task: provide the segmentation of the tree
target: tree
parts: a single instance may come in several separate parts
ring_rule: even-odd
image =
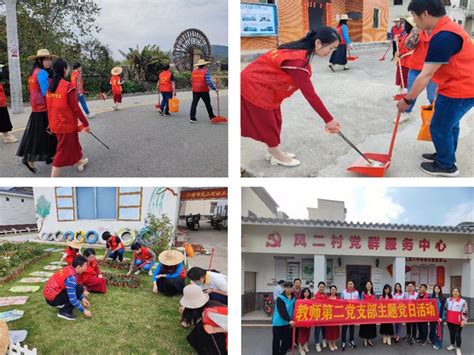
[[[146,45],[141,51],[138,45],[136,49],[130,48],[129,49],[128,53],[121,51],[120,52],[126,59],[130,67],[130,72],[133,79],[141,82],[148,81],[156,81],[158,71],[161,67],[170,62],[168,54],[160,49],[158,45]]]
[[[39,197],[39,198],[36,205],[36,216],[38,222],[38,219],[41,219],[41,225],[40,225],[38,233],[40,233],[42,229],[44,222],[45,219],[50,213],[51,204],[43,195]]]

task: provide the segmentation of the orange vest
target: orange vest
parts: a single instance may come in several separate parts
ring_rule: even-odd
[[[74,259],[77,255],[78,254],[78,250],[72,249],[69,247],[67,247],[65,251],[65,252],[67,255],[66,259],[65,257],[65,263],[66,261],[68,265],[72,265],[72,263]]]
[[[138,252],[134,252],[134,258],[140,260],[142,260],[142,262],[148,261],[152,259],[152,255],[149,253],[149,249],[145,247],[141,247],[139,251]]]
[[[429,45],[430,38],[425,31],[422,31],[419,36],[419,40],[414,50],[413,54],[407,57],[407,61],[405,66],[411,69],[421,71],[423,67],[426,57]]]
[[[307,50],[274,49],[261,56],[242,71],[241,76],[241,95],[248,101],[257,106],[267,110],[273,110],[278,108],[283,100],[290,96],[298,90],[295,83],[292,82],[291,76],[282,70],[281,65],[285,60],[294,60],[298,59],[307,60]],[[310,77],[312,73],[310,63],[304,68]]]
[[[336,29],[340,37],[340,41],[339,44],[342,45],[346,45],[346,42],[344,38],[342,28],[342,24],[341,26],[337,26]]]
[[[160,92],[171,92],[173,91],[171,79],[171,73],[167,70],[165,71],[164,71],[159,74],[159,88]]]
[[[58,294],[66,288],[65,284],[65,280],[70,276],[77,276],[75,269],[71,266],[67,266],[60,270],[55,273],[46,283],[43,290],[43,294],[47,301],[51,301],[55,299]]]
[[[84,90],[84,83],[82,74],[80,73],[78,69],[77,69],[73,71],[71,75],[71,82],[74,87],[75,87],[77,94],[83,94]],[[78,76],[79,78],[79,84],[78,81]]]
[[[115,236],[111,236],[107,242],[106,246],[110,249],[115,250],[119,245],[117,241],[117,237]],[[120,249],[124,249],[124,245],[123,242],[120,242]]]
[[[121,94],[122,92],[122,86],[118,83],[120,83],[121,79],[119,75],[113,75],[110,80],[112,88],[112,93],[115,95]]]
[[[451,32],[461,37],[463,42],[460,52],[452,56],[447,64],[444,64],[437,70],[432,79],[438,86],[438,93],[451,98],[474,98],[474,45],[462,26],[454,23],[447,15],[439,20],[431,34],[432,37],[442,31],[446,31]]]
[[[409,52],[405,45],[408,34],[402,34],[398,39],[398,52],[400,56]],[[410,55],[408,56],[406,56],[400,59],[402,68],[403,67],[407,67],[409,61]]]
[[[192,91],[195,92],[209,92],[210,90],[205,78],[207,71],[207,69],[203,68],[201,69],[197,69],[193,70],[191,78],[192,84]]]
[[[29,84],[30,104],[33,112],[43,112],[47,111],[45,98],[42,93],[40,87],[39,83],[37,79],[37,76],[41,69],[36,68],[33,73],[28,80]]]
[[[72,133],[78,131],[78,120],[74,115],[68,101],[68,92],[73,89],[72,84],[63,79],[62,78],[54,94],[48,90],[46,98],[48,109],[48,114],[49,126],[52,133]]]
[[[0,107],[7,107],[7,100],[5,92],[2,84],[0,82]]]
[[[77,281],[78,283],[83,284],[87,282],[91,277],[97,277],[100,273],[100,269],[99,271],[97,260],[96,261],[95,259],[90,262],[87,263],[87,268],[85,272],[77,276],[78,280]]]

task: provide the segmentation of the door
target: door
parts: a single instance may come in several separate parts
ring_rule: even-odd
[[[315,4],[312,6],[308,7],[309,26],[310,30],[316,30],[321,27],[323,26],[323,13],[324,13],[323,9],[322,4]]]
[[[346,282],[353,279],[355,288],[360,292],[365,289],[365,284],[370,280],[371,274],[371,265],[346,265],[346,276],[347,274]]]
[[[256,309],[256,272],[245,272],[244,279],[244,291],[243,310],[243,314],[248,313]]]

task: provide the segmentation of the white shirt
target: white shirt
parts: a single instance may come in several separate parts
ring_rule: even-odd
[[[393,299],[400,300],[401,300],[405,299],[405,295],[402,291],[401,293],[395,293],[391,296],[393,296]]]
[[[277,299],[279,295],[283,293],[283,287],[281,285],[277,285],[274,290],[273,293],[273,300],[276,301],[276,299]]]
[[[359,294],[357,290],[353,289],[353,290],[354,291],[350,292],[346,289],[344,290],[343,290],[341,295],[341,299],[351,300],[355,300],[359,299]]]
[[[207,275],[209,275],[209,288],[215,289],[226,292],[228,291],[228,283],[227,276],[223,274],[222,274],[209,271],[208,270]]]
[[[405,299],[412,300],[413,300],[417,299],[418,295],[419,294],[415,291],[412,292],[414,293],[406,292],[405,295]]]

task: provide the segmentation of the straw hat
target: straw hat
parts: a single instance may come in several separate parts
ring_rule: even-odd
[[[209,294],[203,292],[199,286],[195,284],[189,284],[188,286],[184,287],[183,292],[183,296],[180,301],[180,303],[183,307],[191,309],[196,309],[201,307],[205,305],[209,300]]]
[[[172,266],[180,264],[184,259],[184,255],[180,252],[176,250],[165,250],[159,254],[159,262],[167,266]]]
[[[394,18],[396,19],[392,22],[401,22],[401,19],[397,17],[398,18]]]
[[[5,321],[1,320],[0,321],[0,354],[4,354],[7,353],[8,345],[9,347],[9,340],[10,340],[8,331],[8,327]]]
[[[57,56],[52,54],[46,49],[39,49],[36,55],[29,56],[27,59],[31,61],[31,60],[35,60],[38,58],[48,58],[48,57],[53,59],[57,58]]]
[[[210,64],[210,62],[208,61],[203,60],[205,59],[199,59],[197,63],[194,64],[195,68],[197,66],[207,65],[205,64]]]
[[[80,243],[79,243],[76,241],[68,241],[67,243],[67,247],[68,246],[75,249],[80,249],[81,247]]]
[[[408,17],[405,17],[403,20],[408,23],[413,27],[416,27],[416,23],[414,21],[414,17],[412,16]]]
[[[120,75],[122,73],[123,69],[124,68],[120,67],[116,66],[117,67],[113,67],[111,71],[111,74],[114,75]]]
[[[339,19],[340,20],[351,20],[353,19],[349,18],[347,14],[343,14]]]

